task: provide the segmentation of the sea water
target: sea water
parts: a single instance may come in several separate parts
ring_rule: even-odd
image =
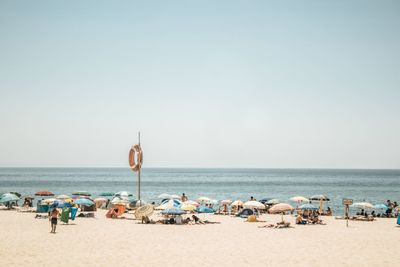
[[[316,169],[169,169],[143,168],[141,174],[141,198],[149,202],[159,202],[158,195],[162,193],[176,194],[180,195],[184,193],[191,199],[195,199],[201,196],[219,200],[226,199],[239,199],[246,201],[252,196],[259,200],[265,198],[277,198],[282,201],[296,206],[296,202],[292,204],[288,198],[299,195],[307,197],[317,194],[323,194],[331,199],[325,205],[333,209],[336,214],[343,213],[342,198],[353,198],[354,202],[365,201],[375,204],[384,203],[389,199],[393,201],[400,201],[400,170],[360,170]],[[75,191],[82,190],[89,191],[95,197],[102,192],[109,192],[128,191],[137,196],[138,182],[137,173],[132,172],[129,168],[0,168],[0,193],[11,192],[18,192],[24,195],[32,195],[37,191],[48,190],[57,194],[65,194],[69,195]]]

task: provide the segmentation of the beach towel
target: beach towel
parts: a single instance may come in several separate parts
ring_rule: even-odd
[[[74,207],[72,207],[71,210],[71,220],[75,220],[76,215],[78,210],[78,208]]]
[[[62,209],[61,216],[60,220],[63,222],[68,224],[69,220],[69,215],[70,209],[66,207]]]
[[[399,213],[397,220],[397,224],[400,225],[400,215]]]

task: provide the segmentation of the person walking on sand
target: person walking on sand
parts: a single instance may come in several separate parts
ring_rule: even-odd
[[[51,232],[49,233],[56,233],[56,229],[57,221],[59,213],[60,212],[56,209],[53,209],[50,214],[51,228]]]

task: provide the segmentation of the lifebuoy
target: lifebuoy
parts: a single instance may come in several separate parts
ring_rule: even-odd
[[[139,171],[143,162],[143,153],[140,146],[136,144],[137,145],[132,146],[129,153],[129,164],[132,170],[136,172]],[[137,162],[135,158],[137,154]]]

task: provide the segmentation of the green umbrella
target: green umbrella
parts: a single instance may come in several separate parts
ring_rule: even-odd
[[[98,195],[100,196],[114,196],[114,193],[110,192],[103,192]]]

